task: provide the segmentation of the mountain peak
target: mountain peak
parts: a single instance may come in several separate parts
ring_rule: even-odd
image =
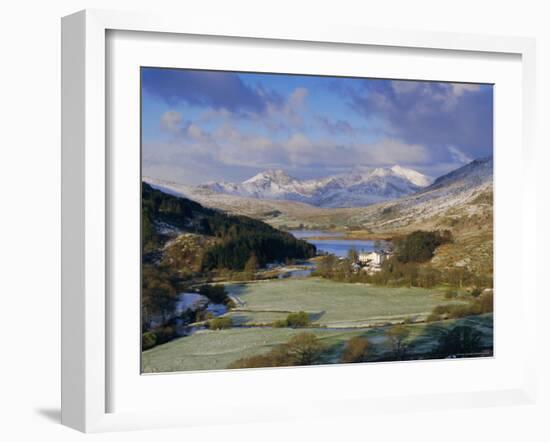
[[[429,177],[415,170],[408,168],[403,167],[399,165],[393,165],[390,169],[393,173],[399,176],[408,180],[414,184],[420,187],[425,187],[431,184],[433,180]]]
[[[389,177],[397,177],[405,180],[416,186],[421,187],[429,186],[432,182],[432,178],[425,175],[415,170],[398,165],[394,165],[390,167],[376,167],[376,168],[360,165],[353,168],[351,173],[354,174],[361,175],[367,179],[374,177],[382,178]]]
[[[261,181],[274,181],[278,183],[285,184],[290,182],[294,180],[294,178],[287,174],[284,170],[280,169],[267,169],[244,181],[243,180],[243,184],[249,184]]]

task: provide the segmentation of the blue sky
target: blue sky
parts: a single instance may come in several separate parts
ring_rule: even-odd
[[[212,181],[242,181],[267,168],[279,168],[298,178],[315,178],[348,171],[357,166],[390,166],[396,164],[436,177],[463,165],[476,158],[492,155],[493,135],[493,88],[489,85],[272,74],[240,73],[174,69],[142,68],[142,123],[143,175],[188,184],[196,184]]]

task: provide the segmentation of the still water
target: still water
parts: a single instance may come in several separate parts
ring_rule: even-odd
[[[345,235],[340,232],[332,232],[316,230],[293,230],[288,233],[299,239],[303,239],[316,246],[319,252],[334,254],[336,256],[343,257],[347,256],[348,251],[353,248],[359,252],[364,251],[369,252],[374,250],[374,241],[370,240],[346,239],[339,238]],[[316,239],[316,237],[327,237],[327,239]]]

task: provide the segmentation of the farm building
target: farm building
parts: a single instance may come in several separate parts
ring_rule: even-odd
[[[359,253],[358,260],[361,265],[368,266],[381,266],[387,258],[388,254],[383,251],[374,251],[369,253],[363,252]]]

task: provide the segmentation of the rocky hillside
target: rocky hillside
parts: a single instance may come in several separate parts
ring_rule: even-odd
[[[436,255],[432,261],[433,266],[445,268],[462,267],[484,274],[492,274],[493,262],[493,162],[491,157],[480,160],[476,160],[461,168],[439,178],[430,186],[417,194],[394,201],[374,206],[348,214],[350,223],[360,230],[354,234],[360,235],[365,233],[391,236],[419,229],[427,230],[450,229],[453,233],[454,241],[437,249]]]

